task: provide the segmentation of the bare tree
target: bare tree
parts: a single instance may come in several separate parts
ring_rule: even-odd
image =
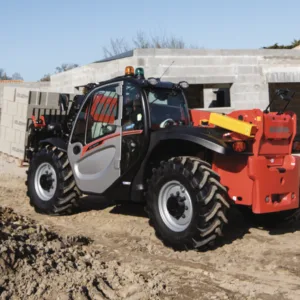
[[[71,64],[64,63],[60,66],[56,67],[56,73],[59,73],[64,72],[70,70],[79,66],[80,65],[76,64],[71,63]]]
[[[144,32],[140,31],[139,31],[133,41],[136,48],[167,48],[176,49],[185,48],[185,44],[183,40],[174,36],[168,36],[170,37],[162,36],[158,36],[152,37],[149,39]]]
[[[126,41],[122,38],[119,38],[115,39],[111,39],[110,41],[110,45],[107,47],[103,47],[104,57],[106,58],[120,54],[128,51],[131,49],[128,45]]]
[[[50,73],[46,74],[39,80],[42,82],[50,81],[50,74],[48,74]]]
[[[12,74],[12,79],[15,80],[23,80],[23,77],[19,74],[21,73],[16,72]]]
[[[133,39],[133,44],[129,44],[123,39],[118,39],[120,38],[110,40],[110,45],[103,47],[104,57],[106,58],[114,56],[136,48],[164,48],[179,49],[186,48],[185,43],[182,38],[177,37],[172,35],[167,37],[168,36],[157,36],[149,38],[147,36],[144,32],[138,31],[136,35]]]
[[[12,78],[7,75],[7,73],[3,70],[5,69],[0,68],[0,80],[9,80]]]
[[[156,37],[152,37],[152,42],[153,48],[164,48],[177,49],[181,49],[185,48],[185,44],[183,40],[175,37],[176,36],[165,37],[167,36],[160,36],[162,37],[157,36]]]
[[[146,36],[144,32],[140,31],[138,31],[136,36],[137,37],[133,39],[134,44],[136,48],[151,48],[151,44],[146,38]]]
[[[23,80],[22,75],[21,77],[20,73],[16,72],[11,76],[8,76],[6,72],[5,73],[4,69],[0,68],[0,80]]]

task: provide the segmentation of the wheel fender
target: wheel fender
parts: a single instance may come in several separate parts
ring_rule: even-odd
[[[161,140],[167,141],[168,140],[183,140],[187,141],[192,142],[198,145],[213,151],[214,152],[222,154],[229,154],[233,152],[232,148],[227,144],[223,141],[220,139],[214,138],[213,136],[203,135],[196,136],[187,134],[174,134],[172,133],[170,134]]]
[[[67,144],[63,139],[56,137],[51,138],[45,139],[40,141],[39,144],[41,146],[49,144],[58,148],[60,151],[67,152]]]

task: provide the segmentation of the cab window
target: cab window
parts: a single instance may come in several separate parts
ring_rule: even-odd
[[[72,142],[80,142],[83,144],[92,142],[97,139],[101,138],[107,135],[114,133],[116,130],[115,120],[119,119],[118,118],[119,98],[117,91],[119,84],[113,84],[99,89],[92,93],[86,101],[80,113],[75,126],[73,135]]]
[[[87,129],[86,142],[89,143],[95,140],[110,134],[114,133],[116,130],[115,120],[117,120],[118,116],[119,96],[117,93],[118,84],[110,85],[111,86],[104,87],[98,90],[93,94],[93,98],[90,111],[88,115],[89,116]]]
[[[140,130],[144,128],[144,116],[143,112],[142,105],[141,91],[139,87],[134,84],[130,82],[125,82],[123,88],[123,108],[122,129],[123,131]]]

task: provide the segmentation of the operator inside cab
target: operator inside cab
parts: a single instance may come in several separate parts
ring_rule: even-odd
[[[133,86],[127,83],[126,88],[126,93],[124,98],[123,107],[123,112],[122,127],[123,131],[136,130],[143,129],[143,115],[141,99],[140,92]]]

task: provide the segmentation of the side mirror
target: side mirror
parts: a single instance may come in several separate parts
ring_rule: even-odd
[[[282,100],[287,101],[291,101],[291,100],[293,97],[295,93],[296,92],[291,91],[288,89],[277,89],[275,92],[275,94],[281,98]]]

